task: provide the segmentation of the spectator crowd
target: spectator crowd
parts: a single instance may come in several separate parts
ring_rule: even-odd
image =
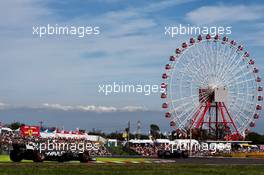
[[[90,141],[86,139],[82,138],[67,138],[63,137],[49,138],[44,138],[33,136],[22,137],[19,133],[13,132],[1,132],[0,135],[0,148],[1,152],[5,151],[8,152],[12,149],[12,145],[15,144],[22,144],[35,146],[43,143],[47,145],[48,147],[48,143],[52,143],[56,144],[62,143],[71,145],[74,144],[78,145],[76,144],[82,143],[85,145],[89,144],[91,149],[87,150],[90,154],[90,155],[99,156],[111,155],[111,154],[108,150],[103,143]],[[34,148],[38,149],[40,148],[36,147]]]
[[[171,150],[171,145],[170,145],[167,143],[134,143],[130,144],[130,149],[137,153],[139,155],[141,155],[145,157],[156,157],[158,153],[159,150],[169,150],[167,151]]]

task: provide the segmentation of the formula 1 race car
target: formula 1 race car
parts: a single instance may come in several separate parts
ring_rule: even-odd
[[[188,158],[189,156],[188,151],[186,150],[176,150],[172,151],[168,150],[158,150],[158,154],[157,152],[158,158],[166,159],[179,158]]]
[[[87,151],[82,152],[74,151],[76,152],[68,151],[47,151],[41,152],[38,150],[34,148],[34,145],[28,144],[13,144],[13,149],[10,153],[10,159],[14,162],[20,162],[23,160],[33,160],[34,162],[53,161],[63,162],[68,161],[77,160],[81,162],[82,163],[86,163],[90,161],[94,161],[96,159],[91,157]]]

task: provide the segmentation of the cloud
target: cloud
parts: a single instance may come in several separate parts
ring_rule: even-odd
[[[136,106],[126,106],[118,108],[117,107],[109,106],[100,106],[90,105],[82,106],[84,105],[73,106],[57,104],[52,104],[47,103],[43,104],[43,107],[50,109],[54,109],[66,111],[74,110],[81,111],[97,112],[101,113],[108,112],[131,112],[144,111],[148,111],[148,109],[144,107]]]
[[[164,1],[162,0],[135,7],[130,7],[113,11],[110,11],[94,17],[92,22],[101,24],[108,30],[106,31],[107,36],[124,36],[128,34],[135,33],[142,33],[141,31],[146,30],[145,35],[148,36],[148,33],[160,25],[162,25],[161,23],[157,23],[155,19],[149,14],[155,14],[167,8],[175,7],[175,6],[187,3],[194,1],[195,0],[168,0]],[[84,18],[89,17],[80,16],[80,22]],[[140,36],[143,37],[145,36]]]
[[[98,112],[116,112],[117,110],[117,108],[109,106],[99,106],[90,105],[86,106],[80,106],[74,107],[74,109],[79,110],[87,111]]]
[[[44,7],[42,2],[38,0],[34,1],[30,0],[14,0],[10,1],[0,1],[0,22],[1,20],[0,26],[4,26],[9,28],[12,27],[18,28],[16,27],[20,26],[19,27],[23,26],[19,24],[27,25],[32,23],[33,22],[37,23],[40,19],[42,16],[41,21],[42,21],[48,16],[52,15],[51,11]]]
[[[152,3],[144,7],[137,8],[137,10],[142,12],[144,13],[148,12],[146,13],[151,13],[160,11],[170,7],[187,3],[194,1],[195,0],[169,0],[163,1],[163,0],[158,2]]]
[[[260,19],[264,16],[263,15],[264,6],[258,5],[253,5],[249,6],[243,5],[219,5],[215,6],[204,6],[194,10],[186,14],[186,19],[192,23],[201,25],[204,24],[210,24],[222,22],[225,23],[232,22],[247,21],[251,21]]]
[[[64,110],[65,111],[72,110],[75,108],[71,106],[67,106],[58,104],[50,104],[46,103],[42,105],[45,107],[55,109]]]
[[[120,111],[130,112],[141,111],[150,111],[148,109],[144,107],[134,106],[126,106],[121,108],[120,107]]]
[[[2,102],[0,102],[0,109],[4,109],[8,106],[10,105]]]

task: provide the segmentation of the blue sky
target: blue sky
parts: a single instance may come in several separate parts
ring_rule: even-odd
[[[151,110],[160,110],[159,94],[147,96],[140,94],[123,94],[106,96],[97,92],[99,84],[117,82],[152,84],[160,84],[162,71],[168,57],[176,47],[191,36],[182,36],[171,38],[164,36],[164,26],[183,24],[211,26],[232,26],[232,33],[231,37],[245,44],[256,61],[260,70],[264,70],[263,52],[264,46],[264,34],[263,30],[264,24],[264,1],[214,1],[188,0],[144,1],[138,0],[134,1],[122,0],[74,0],[56,1],[48,0],[44,1],[36,0],[11,0],[0,2],[0,101],[1,107],[49,107],[63,109],[68,107],[85,106],[90,109],[107,110],[109,106],[121,110],[128,106],[147,108]],[[100,25],[101,32],[100,36],[93,36],[85,38],[67,37],[49,37],[39,38],[32,35],[32,26],[48,24],[71,25],[81,26],[92,25]]]

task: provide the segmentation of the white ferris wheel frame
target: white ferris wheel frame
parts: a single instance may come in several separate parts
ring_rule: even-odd
[[[214,86],[224,86],[229,90],[228,97],[229,102],[227,105],[228,109],[233,117],[234,121],[238,127],[239,134],[243,135],[257,119],[253,119],[255,115],[260,116],[260,110],[255,109],[257,105],[262,106],[262,100],[258,102],[258,96],[263,97],[262,91],[258,91],[258,87],[261,87],[261,82],[257,82],[256,80],[259,76],[258,72],[254,73],[255,64],[249,64],[251,57],[245,57],[243,46],[218,39],[211,38],[201,40],[188,45],[186,48],[181,48],[181,53],[173,55],[177,60],[170,62],[170,69],[165,71],[167,76],[164,82],[167,86],[166,91],[167,96],[168,112],[171,113],[170,121],[175,122],[175,128],[186,131],[186,125],[188,124],[199,107],[198,94],[197,87],[207,87],[211,81]],[[183,96],[185,90],[190,88],[190,96]],[[187,76],[191,78],[191,82],[186,80]],[[205,99],[209,97],[203,96],[201,97]],[[242,50],[238,49],[242,46]],[[203,55],[203,59],[199,58]],[[186,82],[190,86],[186,86]],[[209,54],[211,54],[216,54],[213,56]],[[201,62],[197,62],[198,59]],[[183,64],[187,62],[187,65]]]

